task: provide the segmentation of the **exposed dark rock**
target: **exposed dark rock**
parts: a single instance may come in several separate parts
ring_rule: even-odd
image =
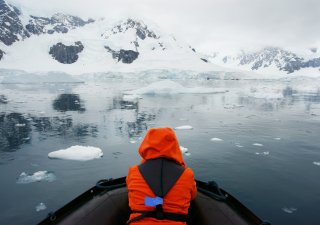
[[[146,37],[145,31],[139,28],[136,30],[136,31],[137,36],[141,39],[144,40]]]
[[[13,7],[7,4],[4,0],[0,0],[0,41],[4,43],[6,45],[10,45],[16,41],[22,40],[30,36],[23,26],[19,18],[20,12],[16,7]]]
[[[200,58],[201,60],[207,63],[208,63],[208,60],[203,58]]]
[[[0,49],[0,62],[2,58],[5,53],[5,52]]]
[[[75,41],[75,45],[67,46],[61,43],[61,42],[54,45],[50,48],[49,54],[52,55],[53,58],[59,62],[65,64],[71,64],[77,61],[79,56],[78,55],[84,48],[84,47],[80,41],[76,42]]]
[[[113,27],[110,32],[105,33],[104,36],[106,38],[110,38],[108,37],[112,34],[123,33],[130,29],[135,29],[137,37],[138,37],[142,40],[144,40],[146,37],[158,39],[161,37],[157,35],[144,24],[142,22],[136,21],[132,19],[127,19],[127,20]]]
[[[120,60],[124,63],[130,64],[131,63],[136,59],[138,58],[139,52],[134,51],[130,50],[125,50],[121,49],[120,52],[118,60],[119,62]]]
[[[113,58],[117,60],[118,62],[121,61],[123,63],[129,64],[133,62],[134,60],[138,58],[139,54],[140,53],[132,50],[124,50],[122,49],[119,51],[112,50],[110,47],[106,46],[105,45],[105,49],[107,49],[107,51],[111,53]]]
[[[310,51],[314,53],[317,53],[318,49],[316,48],[310,48]]]
[[[51,18],[32,16],[30,16],[31,18],[26,26],[26,28],[30,33],[40,35],[38,34],[46,33],[51,34],[55,32],[60,33],[67,33],[69,30],[84,26],[85,25],[94,22],[93,18],[88,20],[89,21],[85,21],[78,17],[74,16],[57,13],[58,14],[54,14]]]

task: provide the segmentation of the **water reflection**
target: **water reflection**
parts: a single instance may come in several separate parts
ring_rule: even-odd
[[[0,95],[0,104],[7,104],[8,102],[8,100],[6,96],[4,95]]]
[[[62,118],[58,117],[32,117],[33,121],[33,125],[36,129],[37,133],[38,131],[41,136],[41,139],[44,139],[48,137],[57,136],[63,136],[74,137],[78,140],[82,140],[80,139],[87,136],[97,137],[98,133],[98,129],[97,125],[91,124],[78,124],[74,125],[73,123],[73,119],[70,117],[66,117]]]
[[[139,106],[138,101],[134,101],[124,100],[122,98],[116,97],[113,100],[113,102],[112,109],[116,109],[129,110],[138,110],[139,108]]]
[[[239,104],[252,107],[263,111],[274,111],[285,108],[290,107],[295,104],[298,103],[302,103],[306,104],[307,107],[310,107],[310,104],[315,103],[320,103],[320,90],[316,92],[307,92],[309,93],[299,91],[287,86],[281,92],[283,96],[280,98],[266,98],[251,96],[240,96],[238,99]],[[266,95],[267,97],[267,92]]]
[[[148,122],[154,121],[156,119],[156,115],[152,114],[148,114],[144,112],[140,113],[138,113],[136,117],[134,122],[127,122],[126,125],[127,125],[125,130],[126,130],[127,133],[129,138],[138,137],[140,137],[148,128]]]
[[[148,123],[155,120],[156,119],[156,115],[152,113],[143,111],[144,112],[140,112],[139,104],[139,100],[135,99],[136,100],[124,100],[123,98],[115,97],[113,100],[112,105],[110,111],[114,111],[119,110],[119,114],[120,113],[124,114],[123,117],[119,117],[121,118],[115,120],[116,127],[118,128],[119,134],[119,135],[124,136],[131,138],[136,138],[141,136],[148,128]],[[129,115],[124,115],[126,114],[131,114],[130,119],[125,120],[124,118],[128,116]]]
[[[81,112],[85,111],[85,109],[80,98],[78,94],[60,94],[57,99],[54,100],[53,104],[53,108],[58,111],[77,111]]]
[[[22,144],[30,141],[31,134],[31,128],[29,119],[24,116],[23,114],[19,113],[13,113],[7,114],[4,113],[0,114],[0,150],[3,151],[9,151],[17,148]]]

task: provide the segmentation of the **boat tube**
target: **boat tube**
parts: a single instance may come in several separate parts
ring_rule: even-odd
[[[125,177],[116,179],[102,180],[98,181],[96,185],[85,192],[55,212],[51,214],[37,225],[93,225],[125,225],[130,215],[130,209],[128,205],[128,195],[125,181]],[[215,182],[204,182],[196,180],[198,192],[197,197],[191,202],[187,218],[187,224],[192,225],[270,225],[268,221],[263,221],[251,211],[235,198],[224,190],[219,188]]]

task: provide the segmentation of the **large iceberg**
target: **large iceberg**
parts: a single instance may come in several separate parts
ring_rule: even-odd
[[[49,158],[54,159],[74,160],[81,161],[93,160],[94,159],[100,158],[104,155],[101,149],[96,147],[86,146],[80,146],[76,145],[69,148],[55,151],[49,153],[48,156]]]

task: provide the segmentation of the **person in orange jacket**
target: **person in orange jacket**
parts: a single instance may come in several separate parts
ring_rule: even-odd
[[[147,133],[139,148],[139,153],[142,158],[141,164],[130,167],[126,181],[128,191],[129,205],[132,211],[127,224],[146,224],[151,225],[155,224],[186,225],[186,217],[191,200],[195,198],[197,191],[196,184],[193,171],[185,165],[177,138],[174,132],[171,128],[152,128]]]

